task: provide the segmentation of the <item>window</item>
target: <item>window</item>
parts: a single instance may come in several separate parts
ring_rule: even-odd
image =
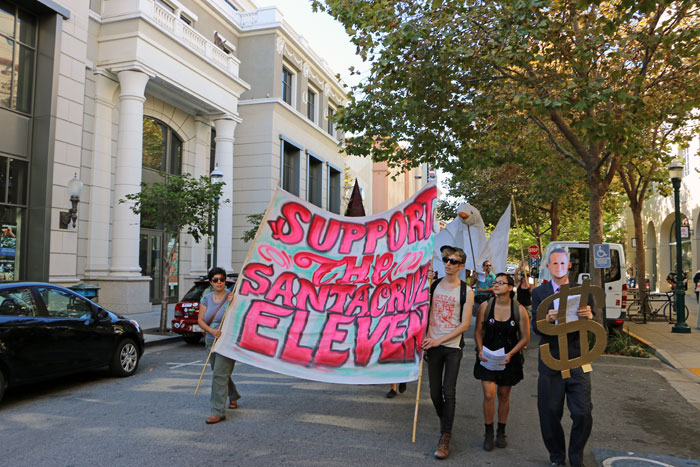
[[[35,17],[31,16],[5,0],[0,0],[0,106],[29,114],[32,110],[34,73],[35,67],[37,26]]]
[[[285,67],[283,67],[282,74],[282,100],[288,104],[292,106],[292,78],[293,76],[291,71]]]
[[[9,316],[24,316],[28,317],[37,316],[37,309],[35,301],[29,288],[16,288],[14,289],[8,289],[0,291],[0,315]]]
[[[334,116],[335,112],[335,111],[332,106],[328,106],[327,115],[327,131],[330,135],[335,137],[335,128],[333,120],[332,120]]]
[[[175,7],[168,3],[163,0],[156,0],[156,3],[161,6],[168,10],[170,12],[174,14],[176,10]]]
[[[591,273],[589,258],[589,248],[569,248],[570,263],[573,265],[569,271],[569,280],[573,283],[578,281],[580,273]],[[620,280],[621,274],[621,268],[619,252],[611,248],[610,251],[611,263],[611,267],[603,269],[604,278],[605,282],[614,282]]]
[[[298,147],[282,139],[282,188],[285,190],[298,196],[300,195],[300,169],[301,149]]]
[[[329,165],[328,178],[328,210],[333,213],[340,214],[341,174],[341,172],[333,167]]]
[[[308,156],[308,186],[307,193],[308,201],[319,207],[322,207],[323,201],[322,197],[323,179],[323,162],[307,152]]]
[[[193,21],[189,18],[186,16],[181,14],[180,16],[180,20],[184,22],[186,24],[190,26],[194,25],[193,24]]]
[[[680,157],[684,164],[684,176],[686,176],[690,174],[690,153],[689,148],[683,148],[680,152]]]
[[[46,306],[49,317],[63,317],[81,319],[86,319],[92,317],[92,306],[83,298],[63,290],[51,288],[39,288],[39,293]]]
[[[142,160],[143,168],[175,175],[179,175],[181,170],[182,148],[182,142],[172,129],[171,129],[163,123],[151,117],[144,117],[143,124],[143,156]]]
[[[307,92],[308,96],[307,105],[307,115],[309,119],[313,122],[315,122],[316,94],[310,87]]]

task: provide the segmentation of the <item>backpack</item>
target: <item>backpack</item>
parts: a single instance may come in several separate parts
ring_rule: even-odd
[[[460,321],[463,322],[464,314],[464,306],[466,302],[467,296],[467,286],[466,282],[460,280]],[[438,284],[442,278],[438,278],[431,284],[430,289],[430,300],[428,314],[428,323],[430,323],[430,314],[432,310],[433,295],[436,288]],[[460,338],[460,348],[464,348],[464,339],[463,334]]]

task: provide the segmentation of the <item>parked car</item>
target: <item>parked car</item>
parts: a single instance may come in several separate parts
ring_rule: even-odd
[[[181,301],[176,304],[174,318],[171,322],[171,331],[182,335],[185,341],[189,344],[195,345],[199,343],[204,333],[197,323],[198,319],[200,300],[207,294],[213,291],[209,281],[205,276],[195,281],[194,285],[185,295]],[[231,290],[236,281],[237,274],[229,274],[227,278],[226,285],[227,289]]]
[[[124,377],[135,373],[144,350],[143,332],[137,322],[119,316],[71,290],[47,283],[0,283],[0,401],[6,388],[91,369],[109,367],[114,375]]]

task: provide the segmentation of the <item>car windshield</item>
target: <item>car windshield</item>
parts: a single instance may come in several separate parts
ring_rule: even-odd
[[[213,290],[208,282],[198,282],[188,291],[182,299],[182,301],[200,301],[205,292],[208,293]]]

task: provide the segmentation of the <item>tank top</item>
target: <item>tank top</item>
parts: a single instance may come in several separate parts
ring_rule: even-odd
[[[430,321],[428,335],[431,339],[440,338],[448,334],[461,324],[461,318],[462,310],[459,309],[460,299],[460,284],[451,289],[443,287],[443,280],[437,286],[433,294],[433,307],[430,316]],[[441,344],[445,347],[460,348],[461,335],[457,336]]]
[[[495,319],[494,311],[495,307],[495,299],[489,308],[489,312],[483,325],[484,333],[483,345],[489,349],[494,351],[503,347],[506,353],[513,349],[519,340],[517,336],[517,325],[514,318],[512,304],[510,307],[510,315],[507,321],[499,321]]]

